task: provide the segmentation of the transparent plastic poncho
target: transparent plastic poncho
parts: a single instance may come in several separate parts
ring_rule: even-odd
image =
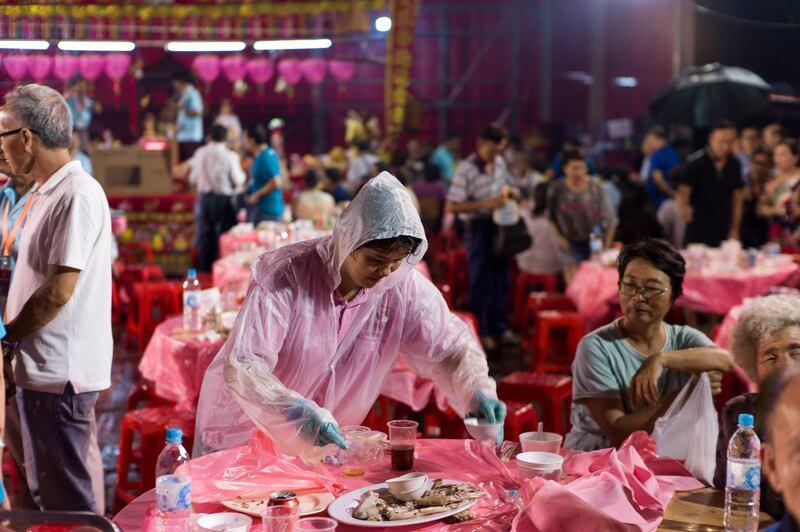
[[[404,187],[391,174],[384,172],[367,183],[342,214],[331,236],[287,246],[262,255],[253,267],[253,275],[244,304],[227,341],[206,372],[199,401],[194,456],[246,443],[255,425],[263,431],[283,453],[299,456],[310,463],[325,455],[314,445],[322,422],[337,422],[340,426],[360,424],[367,415],[400,354],[420,376],[435,380],[460,416],[475,408],[475,396],[479,392],[496,399],[495,382],[489,377],[486,356],[461,320],[451,313],[436,287],[414,269],[428,247],[421,221]],[[353,323],[339,344],[333,294],[340,283],[340,269],[346,257],[366,242],[404,235],[422,239],[419,249],[395,271],[367,292],[367,300],[358,307]],[[304,414],[297,418],[297,405],[305,405]]]

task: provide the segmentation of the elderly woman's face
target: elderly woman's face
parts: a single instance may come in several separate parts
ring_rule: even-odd
[[[669,276],[649,262],[639,258],[635,258],[627,266],[619,286],[619,296],[622,312],[626,319],[633,323],[646,324],[662,321],[671,306],[671,300],[670,293],[671,285]]]
[[[763,383],[775,370],[795,365],[800,367],[800,326],[789,326],[758,342],[756,346],[756,371],[758,382]]]

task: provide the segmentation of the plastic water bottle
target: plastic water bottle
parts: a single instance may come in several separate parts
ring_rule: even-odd
[[[591,260],[596,262],[600,260],[600,255],[603,249],[603,243],[601,234],[601,230],[599,226],[594,226],[590,235],[589,243]]]
[[[164,475],[156,478],[156,498],[155,519],[157,532],[192,532],[191,484],[191,477],[187,475]]]
[[[727,453],[727,471],[724,524],[726,532],[754,532],[758,530],[759,522],[759,508],[761,465],[759,457],[760,441],[753,428],[754,424],[754,417],[750,414],[740,414],[738,420],[739,427],[730,440]]]
[[[198,331],[202,330],[202,318],[200,308],[199,293],[201,290],[200,283],[197,277],[197,272],[194,268],[187,271],[187,276],[183,283],[183,328],[187,331]]]
[[[166,475],[170,475],[174,474],[177,468],[189,460],[189,454],[182,444],[183,434],[181,428],[167,428],[166,433],[166,445],[157,458],[155,476],[157,478]]]

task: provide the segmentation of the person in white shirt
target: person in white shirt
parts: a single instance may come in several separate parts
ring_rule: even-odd
[[[188,163],[189,182],[196,186],[198,197],[198,207],[196,213],[196,240],[199,250],[198,271],[211,272],[212,263],[218,258],[218,243],[220,235],[235,225],[235,209],[234,204],[236,194],[242,192],[246,179],[239,156],[226,145],[228,131],[224,126],[217,124],[211,127],[211,141],[196,151]]]
[[[215,119],[213,124],[218,124],[224,126],[228,132],[227,144],[231,149],[238,153],[242,153],[243,143],[243,130],[239,118],[233,111],[232,105],[230,99],[225,99],[221,101],[219,113]]]
[[[111,222],[107,199],[100,184],[69,156],[72,122],[67,103],[59,93],[46,86],[31,84],[17,87],[7,94],[0,116],[0,161],[12,174],[29,176],[35,183],[7,301],[7,335],[3,342],[4,356],[13,358],[28,487],[42,510],[103,512],[102,482],[98,487],[97,478],[102,479],[102,467],[96,437],[94,407],[100,391],[109,388],[113,349],[111,326]]]

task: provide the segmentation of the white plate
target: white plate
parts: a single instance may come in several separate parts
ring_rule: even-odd
[[[387,489],[387,483],[380,483],[348,492],[336,499],[328,508],[328,515],[343,524],[360,527],[379,528],[399,527],[422,524],[443,519],[461,512],[471,507],[477,500],[467,502],[451,510],[437,514],[405,520],[393,521],[369,521],[352,518],[352,511],[358,506],[366,492]],[[459,484],[459,481],[451,480],[443,480],[443,484]]]
[[[297,497],[299,503],[300,515],[305,516],[316,514],[325,510],[335,499],[332,494],[326,492],[303,495]],[[260,499],[240,499],[239,498],[221,502],[222,505],[229,509],[255,517],[261,517],[262,511],[266,500]]]

